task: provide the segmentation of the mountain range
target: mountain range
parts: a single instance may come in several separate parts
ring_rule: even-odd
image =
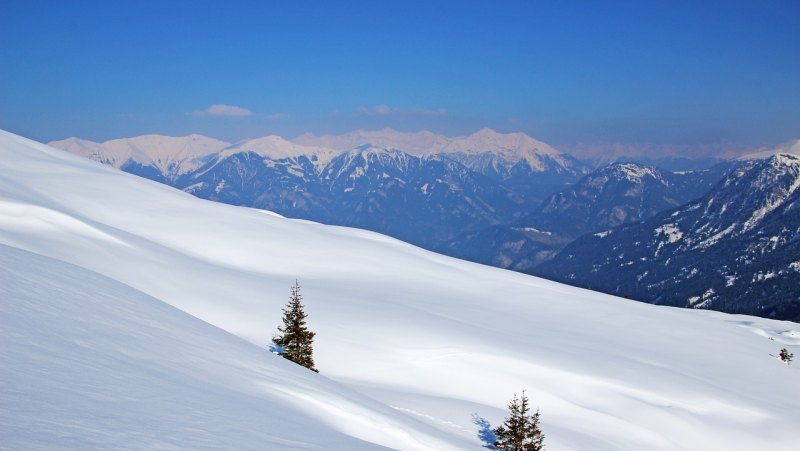
[[[580,236],[608,229],[615,226],[648,218],[666,209],[678,206],[703,195],[735,166],[736,162],[719,163],[708,170],[674,172],[635,163],[615,163],[599,168],[566,188],[551,195],[529,214],[509,225],[497,225],[481,230],[464,233],[447,244],[447,253],[461,258],[519,271],[536,273],[534,268],[557,254],[560,249]]]
[[[356,132],[338,137],[305,135],[292,142],[272,136],[231,144],[195,135],[179,138],[147,136],[96,143],[75,139],[51,142],[53,146],[189,192],[201,198],[271,210],[287,216],[378,231],[430,249],[438,249],[461,233],[515,220],[533,209],[549,193],[574,181],[590,169],[568,155],[560,154],[548,145],[521,133],[501,134],[484,128],[470,136],[450,138],[425,132],[406,134],[388,130],[377,132]],[[362,140],[375,141],[344,148]],[[389,145],[405,146],[402,150]]]
[[[648,219],[581,237],[567,246],[552,260],[537,268],[538,273],[550,278],[601,291],[623,295],[648,302],[683,307],[704,308],[800,321],[800,179],[800,157],[787,154],[780,154],[744,162],[698,200],[662,212]]]

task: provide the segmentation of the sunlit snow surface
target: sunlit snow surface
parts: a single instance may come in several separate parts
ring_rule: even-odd
[[[24,435],[41,438],[41,448],[125,445],[126,431],[137,430],[131,448],[158,446],[168,428],[181,427],[163,446],[207,447],[283,449],[282,441],[306,442],[311,448],[346,449],[368,446],[362,440],[394,448],[480,448],[469,416],[475,411],[497,425],[512,394],[524,389],[541,412],[548,450],[796,449],[800,416],[800,371],[775,357],[782,346],[800,355],[800,326],[794,323],[648,305],[556,284],[532,277],[443,257],[374,233],[286,219],[261,211],[209,202],[4,132],[0,132],[0,243],[80,266],[88,271],[3,247],[0,392],[0,437]],[[315,357],[320,376],[304,372],[261,350],[275,330],[295,277],[301,282],[310,327],[316,332]],[[250,345],[157,302],[161,300],[258,346]],[[384,403],[373,403],[326,379],[331,378]],[[61,413],[76,424],[58,423],[47,410]],[[283,411],[300,427],[281,427]],[[126,326],[125,313],[132,309],[137,319]]]

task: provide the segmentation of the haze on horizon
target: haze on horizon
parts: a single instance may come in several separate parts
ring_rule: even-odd
[[[338,134],[357,129],[427,130],[451,136],[468,134],[487,126],[501,132],[521,131],[564,150],[647,146],[654,153],[679,148],[687,152],[771,147],[800,137],[800,4],[794,1],[669,2],[402,2],[242,2],[210,4],[191,2],[71,2],[1,1],[0,6],[0,128],[45,142],[75,136],[96,141],[153,133],[175,136],[196,133],[231,141],[273,134],[291,138],[303,133]]]

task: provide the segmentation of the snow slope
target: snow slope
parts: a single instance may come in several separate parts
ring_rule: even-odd
[[[0,243],[71,263],[114,279],[258,345],[267,343],[280,317],[290,284],[298,277],[303,288],[310,327],[318,333],[314,356],[320,372],[432,425],[457,448],[463,439],[479,447],[469,415],[476,411],[496,424],[501,419],[511,394],[526,388],[534,405],[540,407],[549,450],[622,450],[795,449],[800,413],[800,370],[775,358],[780,347],[800,351],[800,327],[795,323],[653,306],[586,291],[519,274],[443,257],[374,233],[281,218],[261,211],[208,202],[2,131],[0,135]],[[35,368],[40,357],[35,349],[17,356]],[[64,407],[71,403],[55,395],[48,402]],[[374,440],[369,440],[395,447],[389,439]]]
[[[456,448],[442,434],[412,418],[298,366],[118,282],[70,264],[0,245],[0,381],[0,449],[178,449],[384,449],[380,446],[423,449]]]

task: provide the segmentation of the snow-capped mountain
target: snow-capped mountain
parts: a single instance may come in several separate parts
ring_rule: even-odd
[[[317,136],[309,134],[299,136],[293,140],[299,144],[321,146],[342,150],[346,150],[368,144],[373,146],[399,149],[414,155],[430,155],[443,154],[482,174],[504,180],[515,179],[514,183],[523,183],[523,177],[534,175],[531,180],[527,180],[527,188],[535,190],[542,185],[561,185],[565,179],[573,179],[589,171],[586,166],[568,155],[559,152],[548,144],[537,140],[521,132],[511,133],[500,133],[488,128],[484,128],[470,135],[454,137],[448,137],[427,132],[404,133],[389,129],[374,131],[357,131],[339,135],[329,135]]]
[[[406,133],[388,128],[372,131],[358,130],[339,135],[323,135],[319,136],[309,133],[298,136],[291,141],[304,146],[314,146],[342,150],[349,150],[367,144],[378,147],[401,149],[406,152],[418,156],[436,152],[445,147],[452,139],[445,136],[426,131]]]
[[[580,238],[568,246],[551,261],[536,269],[539,273],[555,279],[619,295],[625,294],[639,300],[660,304],[710,309],[796,320],[800,319],[800,191],[800,157],[789,155],[775,155],[765,159],[748,161],[731,173],[702,198],[644,221],[626,225]]]
[[[419,157],[395,149],[365,145],[340,153],[323,164],[329,153],[322,156],[302,154],[296,156],[276,159],[249,152],[228,152],[228,148],[194,172],[175,180],[173,185],[202,198],[233,204],[268,209],[287,216],[380,231],[416,244],[434,248],[440,243],[450,239],[460,230],[477,229],[512,220],[519,211],[524,211],[525,198],[494,180],[476,173],[458,163],[435,155]]]
[[[273,135],[265,137],[243,141],[227,147],[222,150],[219,156],[223,158],[237,153],[248,152],[252,152],[262,157],[268,158],[272,160],[278,160],[305,157],[314,162],[318,166],[323,166],[329,162],[338,152],[329,148],[317,146],[306,146],[297,144],[286,140],[279,136]]]
[[[791,141],[772,149],[764,149],[751,153],[745,155],[739,158],[742,160],[761,159],[768,158],[774,155],[782,154],[786,154],[800,157],[800,138],[795,140]]]
[[[483,263],[524,272],[535,272],[534,267],[555,256],[558,250],[582,235],[605,230],[618,225],[651,217],[661,211],[680,205],[703,195],[733,167],[733,163],[720,164],[708,170],[674,173],[657,168],[633,163],[615,163],[599,169],[561,191],[552,194],[530,214],[511,225],[493,226],[484,230],[466,232],[449,243],[446,251],[451,255]]]
[[[134,172],[161,181],[170,180],[195,169],[201,165],[204,159],[230,145],[229,143],[200,135],[194,134],[182,137],[175,137],[156,135],[145,135],[136,137],[110,140],[100,143],[74,138],[51,142],[50,145],[121,169],[127,172]]]
[[[154,158],[135,157],[129,152],[104,154],[106,148],[117,150],[119,145],[86,143],[73,139],[50,143],[54,146],[184,190],[202,198],[271,210],[287,216],[368,229],[388,234],[431,249],[443,249],[442,244],[460,234],[514,221],[530,211],[549,193],[577,179],[584,167],[549,146],[520,133],[502,134],[486,129],[465,137],[449,138],[428,132],[402,133],[387,129],[375,132],[354,132],[343,136],[299,137],[293,143],[276,136],[270,136],[229,145],[210,155],[205,148],[194,153],[181,151],[190,158],[182,162],[176,155],[168,165],[152,163]],[[398,144],[413,150],[371,143],[343,150],[337,147],[361,140]],[[154,143],[155,139],[133,138],[125,141]],[[169,149],[158,152],[149,149],[150,154],[168,155]]]
[[[549,145],[520,132],[503,134],[488,128],[484,128],[471,135],[454,138],[449,141],[440,151],[472,167],[488,170],[501,174],[505,172],[511,172],[513,167],[521,163],[533,172],[561,171],[566,172],[582,171],[581,165],[577,161],[559,152]]]
[[[540,412],[549,449],[792,450],[796,445],[795,425],[800,416],[799,370],[775,357],[781,346],[797,352],[800,334],[796,324],[713,312],[672,309],[630,301],[437,255],[375,233],[287,219],[263,211],[209,202],[4,132],[0,132],[0,249],[2,268],[0,436],[22,447],[201,447],[334,448],[465,449],[480,446],[469,416],[474,411],[498,425],[510,395],[524,388]],[[297,277],[303,285],[310,327],[316,332],[315,361],[322,374],[301,371],[263,350],[279,320],[289,286]],[[373,404],[353,390],[379,400]],[[165,304],[205,321],[199,322]]]

